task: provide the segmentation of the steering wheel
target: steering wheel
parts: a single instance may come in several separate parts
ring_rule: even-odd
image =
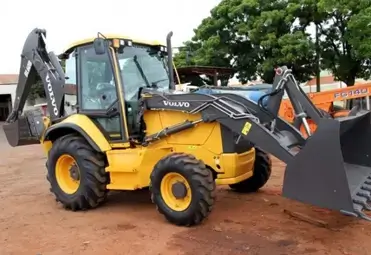
[[[117,96],[116,89],[114,85],[109,83],[99,83],[97,86],[96,90],[97,90],[99,100],[103,110],[104,109],[105,109],[111,105],[117,98]]]

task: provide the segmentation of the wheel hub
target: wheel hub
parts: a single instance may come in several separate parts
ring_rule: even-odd
[[[70,176],[73,180],[78,181],[80,180],[79,170],[77,166],[75,164],[69,169],[70,175]]]
[[[172,192],[175,198],[180,199],[185,198],[187,194],[187,188],[184,183],[178,181],[172,185]]]

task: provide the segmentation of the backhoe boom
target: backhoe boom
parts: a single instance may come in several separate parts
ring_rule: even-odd
[[[13,110],[7,119],[8,124],[18,120],[18,116],[22,113],[25,103],[32,87],[37,81],[37,77],[39,76],[43,84],[47,99],[48,109],[52,121],[63,116],[63,108],[64,98],[63,87],[65,82],[65,78],[63,70],[57,58],[53,52],[47,52],[45,38],[46,34],[45,30],[35,28],[28,36],[25,42],[21,56],[21,62],[15,100]]]

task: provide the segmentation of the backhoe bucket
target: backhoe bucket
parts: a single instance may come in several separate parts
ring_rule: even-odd
[[[9,145],[13,147],[20,146],[35,144],[39,144],[41,135],[44,128],[44,125],[42,115],[37,112],[32,112],[19,117],[16,121],[10,123],[6,123],[2,126]]]
[[[368,203],[371,199],[371,112],[366,112],[360,115],[342,118],[343,119],[321,119],[315,132],[309,139],[308,137],[306,144],[287,166],[285,174],[283,190],[283,196],[317,206],[340,211],[345,214],[371,220],[362,210],[371,210],[371,205]]]

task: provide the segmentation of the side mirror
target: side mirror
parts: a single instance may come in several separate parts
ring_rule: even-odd
[[[98,55],[102,55],[106,53],[105,41],[107,41],[103,38],[96,38],[93,43],[95,52]]]

